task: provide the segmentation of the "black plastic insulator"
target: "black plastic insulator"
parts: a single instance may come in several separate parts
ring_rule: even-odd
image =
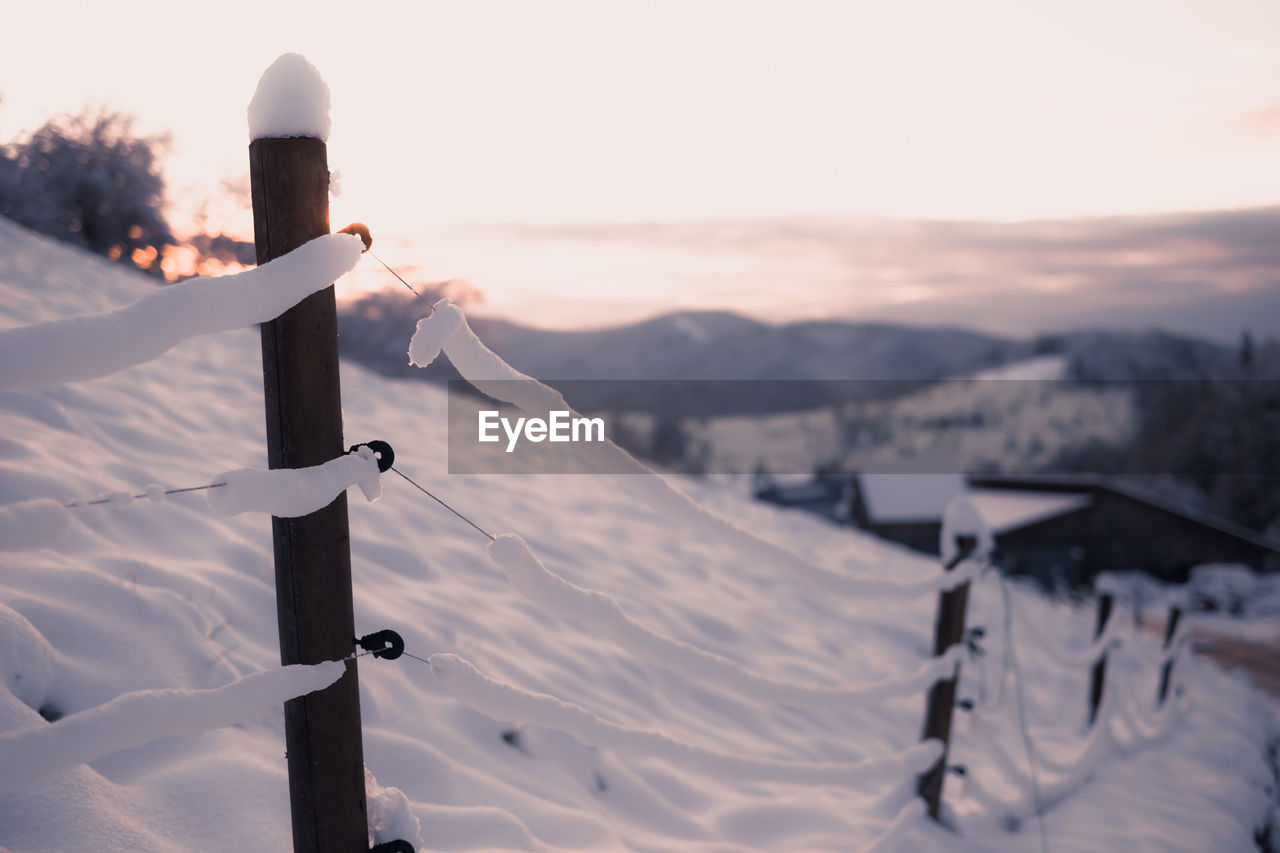
[[[965,777],[967,774],[967,766],[958,764],[956,765],[952,765],[947,768],[949,772],[961,777]]]
[[[371,250],[372,240],[370,231],[368,227],[362,223],[352,223],[342,229],[337,233],[346,233],[355,235],[360,237],[364,245],[363,253]]]
[[[390,444],[379,439],[353,445],[347,453],[355,453],[358,448],[367,446],[374,452],[380,473],[384,473],[390,469],[394,462],[395,454]]]
[[[981,626],[975,626],[969,630],[969,633],[972,638],[979,640],[985,638],[985,628]]]
[[[405,648],[404,641],[398,633],[388,628],[359,638],[356,642],[363,650],[372,652],[374,657],[390,660],[398,659],[403,653]]]
[[[957,707],[966,712],[972,712],[976,706],[972,699],[962,699],[957,702]]]
[[[395,840],[378,844],[371,848],[370,853],[415,853],[415,849],[409,842],[402,840]]]

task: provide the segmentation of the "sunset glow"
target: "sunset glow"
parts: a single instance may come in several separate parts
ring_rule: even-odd
[[[512,316],[543,306],[529,321],[545,324],[608,322],[681,305],[758,310],[753,281],[785,276],[792,281],[785,313],[820,316],[930,300],[942,292],[920,269],[946,266],[948,275],[995,276],[991,252],[916,246],[909,256],[869,244],[834,261],[824,244],[771,242],[767,251],[629,240],[510,237],[509,222],[543,226],[784,219],[790,217],[868,218],[882,235],[887,220],[1019,221],[1246,208],[1280,203],[1280,172],[1273,167],[1280,136],[1280,5],[1263,2],[1138,2],[826,3],[708,2],[692,4],[506,3],[395,3],[353,11],[349,4],[316,4],[306,14],[232,0],[186,24],[165,4],[60,4],[68,28],[45,28],[48,7],[22,6],[7,13],[16,38],[0,58],[5,100],[0,106],[0,137],[9,138],[55,114],[101,103],[139,116],[139,131],[173,134],[166,166],[176,229],[249,237],[245,108],[260,73],[283,51],[301,51],[320,69],[332,91],[331,167],[340,175],[341,194],[332,199],[332,222],[369,222],[384,256],[430,279],[465,278],[487,294],[489,310]],[[1137,268],[1197,250],[1163,245],[1130,250],[1116,263]],[[1044,270],[1029,283],[1033,291],[1064,291],[1081,286],[1076,276]],[[355,288],[393,283],[373,268],[351,281]],[[1258,284],[1227,274],[1218,286],[1246,290]],[[164,259],[166,271],[186,268],[177,256]],[[850,295],[849,268],[863,270]]]

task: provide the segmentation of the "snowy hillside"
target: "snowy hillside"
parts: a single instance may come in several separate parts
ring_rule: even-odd
[[[715,472],[749,472],[760,466],[776,474],[805,474],[834,463],[842,470],[992,471],[1024,473],[1049,466],[1064,452],[1093,446],[1120,447],[1131,435],[1136,421],[1134,395],[1131,387],[1065,382],[1066,360],[1059,356],[1042,356],[983,371],[965,379],[938,382],[892,400],[845,403],[808,411],[755,417],[729,416],[687,421],[690,444],[706,469]]]
[[[982,665],[963,662],[960,696],[979,701],[975,712],[958,712],[951,757],[968,775],[947,777],[944,801],[956,834],[928,822],[912,802],[913,774],[896,758],[917,746],[924,704],[923,692],[856,695],[861,686],[906,678],[927,663],[936,595],[907,593],[939,575],[936,563],[818,519],[753,503],[714,482],[677,481],[697,501],[766,541],[790,548],[818,569],[797,572],[765,547],[737,544],[636,495],[645,489],[609,476],[451,476],[446,473],[446,400],[441,390],[343,364],[346,443],[383,439],[395,446],[396,466],[495,534],[519,533],[550,573],[616,600],[617,608],[556,585],[515,553],[498,553],[508,573],[488,558],[485,538],[399,479],[384,475],[381,501],[350,494],[356,630],[398,630],[417,659],[359,659],[365,752],[376,841],[407,837],[421,850],[849,851],[1030,851],[1040,849],[1011,685],[998,686],[1006,647],[1000,584],[990,573],[974,584],[968,622],[987,628]],[[0,794],[0,849],[8,851],[279,851],[291,846],[282,713],[278,706],[223,729],[169,736],[109,754],[27,786],[14,782],[22,740],[130,691],[164,688],[210,689],[279,665],[269,517],[259,514],[221,515],[200,492],[73,510],[72,528],[50,548],[0,553],[0,774],[14,789]],[[1153,708],[1160,638],[1125,632],[1099,728],[1084,737],[1086,670],[1046,654],[1035,637],[1065,653],[1088,648],[1092,616],[1013,588],[1014,606],[1037,630],[1014,635],[1031,739],[1041,749],[1040,775],[1051,849],[1061,851],[1253,851],[1276,785],[1262,752],[1277,730],[1275,707],[1246,683],[1188,655],[1176,668],[1182,696],[1160,715]],[[266,465],[258,333],[248,329],[190,339],[155,361],[92,381],[0,394],[0,508],[35,498],[82,501],[108,491],[204,485],[221,471]],[[0,329],[123,306],[153,290],[151,281],[0,222]],[[848,700],[826,708],[794,698],[842,691]],[[737,674],[738,686],[694,675],[702,665]],[[749,686],[803,684],[786,702]],[[560,613],[557,595],[594,604],[578,613]]]
[[[583,330],[547,330],[487,317],[473,318],[473,326],[495,352],[521,371],[558,386],[581,410],[615,410],[673,416],[777,413],[883,394],[874,382],[861,384],[847,380],[934,380],[1006,363],[1027,353],[1029,345],[960,329],[923,328],[830,320],[771,324],[729,312],[683,312],[625,326]],[[410,334],[423,306],[402,289],[370,293],[339,305],[342,355],[387,376],[442,380],[457,377],[445,364],[426,371],[413,370],[403,361],[403,347],[395,343]],[[754,380],[729,393],[727,380]],[[794,380],[808,380],[801,395]],[[432,289],[442,295],[452,295],[449,287]]]

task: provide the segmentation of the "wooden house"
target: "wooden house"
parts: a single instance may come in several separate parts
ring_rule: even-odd
[[[996,539],[996,560],[1010,572],[1035,576],[1046,584],[1087,585],[1102,571],[1140,571],[1166,582],[1185,583],[1193,566],[1209,563],[1237,563],[1264,572],[1280,570],[1280,542],[1225,520],[1178,504],[1160,495],[1118,478],[1084,475],[857,474],[853,477],[849,515],[856,526],[925,553],[937,554],[943,510],[956,495],[966,494],[989,524]]]

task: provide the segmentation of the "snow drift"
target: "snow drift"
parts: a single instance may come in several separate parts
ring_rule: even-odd
[[[87,763],[108,754],[167,736],[194,733],[222,727],[281,704],[286,700],[328,687],[346,671],[343,662],[329,662],[312,666],[294,665],[250,675],[223,687],[209,690],[174,689],[140,691],[121,695],[97,707],[63,718],[50,725],[40,723],[25,729],[0,734],[0,764],[6,771],[0,778],[0,794],[36,787],[48,778],[78,764]]]
[[[463,657],[497,684],[492,717],[465,706],[420,662],[359,660],[366,765],[384,790],[399,789],[404,799],[370,794],[381,832],[413,833],[416,820],[426,849],[463,850],[899,851],[1012,852],[1036,847],[1030,822],[1011,835],[994,810],[950,776],[943,796],[959,833],[936,828],[911,804],[912,768],[898,762],[881,781],[810,785],[689,765],[707,754],[850,767],[870,756],[917,755],[924,695],[888,697],[872,706],[808,707],[759,701],[675,667],[659,666],[524,597],[477,547],[477,533],[406,485],[395,480],[379,503],[352,502],[351,536],[357,631],[395,628],[413,655]],[[376,434],[397,448],[397,465],[451,504],[497,529],[519,530],[550,576],[613,600],[627,617],[656,635],[741,664],[757,675],[809,685],[853,686],[917,669],[928,656],[936,594],[865,596],[870,584],[923,589],[942,575],[938,562],[813,518],[753,503],[732,482],[676,480],[685,497],[664,497],[660,482],[640,494],[609,476],[450,476],[446,466],[447,399],[436,388],[379,377],[344,363],[344,419],[349,441]],[[82,512],[51,548],[0,553],[0,601],[22,620],[0,618],[0,734],[53,728],[37,711],[68,720],[133,692],[216,689],[279,665],[269,517],[256,513],[227,516],[211,512],[203,496],[177,495],[124,512]],[[262,464],[265,453],[259,336],[246,328],[178,344],[162,359],[90,383],[0,393],[0,506],[47,498],[61,502],[161,476],[169,483],[207,483],[210,470]],[[0,846],[11,851],[275,850],[290,846],[282,714],[276,706],[223,728],[152,741],[72,766],[33,789],[0,794]],[[1273,708],[1241,680],[1189,655],[1177,667],[1186,705],[1157,744],[1105,759],[1048,813],[1052,850],[1248,850],[1268,811],[1271,777],[1260,747],[1275,726]],[[151,282],[0,222],[0,323],[12,326],[59,320],[77,311],[109,312],[152,291]],[[1067,768],[1079,745],[1088,674],[1055,665],[1031,643],[1019,656],[1033,743]],[[1022,743],[1017,722],[994,690],[1002,607],[998,588],[979,577],[971,589],[969,624],[987,626],[993,652],[961,666],[960,693],[994,707],[982,720],[1003,754],[1016,760]],[[960,715],[950,756],[1000,802],[1017,803],[1023,790]],[[1062,649],[1086,647],[1092,639],[1091,616],[1015,587],[1013,601]],[[1135,634],[1111,663],[1139,697],[1154,697],[1161,638]],[[607,726],[597,747],[557,728],[569,705],[620,728],[663,735],[631,746]],[[1120,751],[1130,743],[1127,719],[1143,727],[1158,720],[1138,706],[1113,724]]]

